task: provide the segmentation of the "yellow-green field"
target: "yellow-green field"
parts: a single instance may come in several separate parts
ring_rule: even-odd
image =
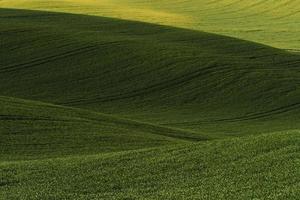
[[[146,0],[57,0],[53,1],[41,0],[1,0],[0,7],[54,11],[76,13],[110,17],[156,23],[175,26],[216,33],[253,41],[270,45],[274,47],[287,49],[297,51],[300,49],[300,3],[296,0],[254,0],[250,1],[246,0],[192,0],[188,1],[182,0],[154,0],[150,1]]]

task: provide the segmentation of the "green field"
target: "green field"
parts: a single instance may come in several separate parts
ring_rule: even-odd
[[[174,26],[215,33],[253,41],[269,45],[280,48],[296,51],[300,51],[300,4],[298,0],[201,0],[106,0],[57,0],[53,1],[43,0],[1,0],[0,7],[7,8],[32,9],[37,10],[55,11],[102,16],[141,21]]]
[[[300,195],[300,62],[299,8],[297,1],[289,0],[265,1],[203,0],[199,1],[93,0],[59,0],[55,1],[41,0],[1,0],[0,6],[0,199],[298,199]]]
[[[118,153],[92,155],[88,156],[77,156],[65,158],[37,160],[33,161],[5,162],[0,165],[0,169],[3,176],[1,180],[2,191],[1,192],[3,199],[129,199],[249,199],[298,199],[300,194],[299,187],[300,178],[299,167],[299,144],[300,140],[299,131],[290,132],[278,133],[246,138],[214,141],[200,144],[172,145],[165,147]]]

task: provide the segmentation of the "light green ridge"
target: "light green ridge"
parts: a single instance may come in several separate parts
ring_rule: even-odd
[[[225,199],[235,199],[239,200],[250,199],[297,199],[300,194],[299,186],[300,178],[300,148],[300,131],[290,131],[259,136],[208,142],[204,144],[180,145],[121,153],[68,158],[27,162],[11,162],[0,164],[0,174],[1,178],[0,197],[4,199],[116,199]]]
[[[253,41],[269,45],[280,48],[296,51],[300,51],[300,28],[299,24],[300,18],[300,5],[298,0],[201,0],[150,0],[57,0],[53,1],[41,0],[1,0],[0,7],[54,11],[94,15],[142,21],[174,26],[216,33]]]

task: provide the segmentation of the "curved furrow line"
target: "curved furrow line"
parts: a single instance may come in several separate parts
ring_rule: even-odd
[[[254,120],[263,118],[268,117],[272,117],[270,116],[281,114],[295,110],[299,109],[300,107],[300,103],[294,103],[296,104],[291,104],[291,105],[275,109],[274,109],[270,111],[263,112],[250,115],[247,116],[234,119],[227,119],[221,121],[228,122],[236,122],[250,120]]]
[[[230,11],[226,11],[226,13],[219,12],[215,12],[215,14],[208,13],[207,15],[202,15],[200,16],[205,16],[210,17],[216,15],[214,16],[219,16],[221,17],[217,18],[213,18],[209,21],[213,23],[215,21],[216,24],[220,24],[219,23],[218,21],[223,20],[232,20],[241,19],[245,19],[250,20],[248,19],[257,20],[252,18],[252,17],[256,17],[270,12],[274,12],[274,10],[279,9],[280,9],[284,6],[289,5],[291,5],[286,3],[288,2],[283,2],[283,3],[276,6],[272,8],[266,9],[265,9],[259,12],[255,12],[247,15],[242,15],[234,16],[234,17],[231,15],[237,12],[232,13],[230,9]],[[227,14],[233,17],[231,17],[220,16],[220,13],[221,14]],[[263,6],[265,4],[259,4]],[[296,13],[299,11],[295,11]],[[276,18],[275,16],[274,20]],[[272,19],[274,18],[269,18]],[[291,2],[293,2],[292,0]]]
[[[201,12],[206,13],[209,11],[214,11],[223,10],[225,8],[232,7],[232,6],[237,4],[238,3],[242,1],[245,1],[243,0],[236,0],[238,1],[234,1],[219,7],[220,6],[212,8],[202,9],[197,10],[197,12]]]
[[[230,12],[236,13],[241,9],[243,9],[245,6],[241,8],[237,8],[238,7],[237,4],[241,4],[241,6],[245,4],[247,5],[247,3],[243,3],[244,0],[241,0],[237,2],[233,2],[230,4],[228,4],[228,6],[216,8],[212,8],[211,10],[207,10],[212,12],[204,12],[199,15],[201,17],[206,17],[213,18],[210,20],[215,20],[214,16],[219,16],[223,14],[225,15],[229,14],[233,14]],[[263,4],[261,4],[257,5],[257,6],[266,4],[265,3],[264,1]],[[247,6],[252,6],[256,4],[255,2],[254,4],[249,5]],[[222,17],[224,17],[223,15]]]
[[[55,46],[50,48],[55,48],[57,49],[68,46],[77,45],[75,41],[70,38],[70,39],[55,37],[48,37],[51,35],[47,34],[39,34],[36,38],[36,34],[28,35],[28,37],[24,37],[26,36],[22,34],[21,35],[17,35],[13,37],[18,37],[18,40],[10,40],[6,41],[4,38],[2,45],[1,43],[1,50],[24,49],[24,48],[29,49],[39,48],[43,47],[48,49],[49,48],[49,44],[55,44]],[[5,66],[5,65],[1,63],[0,70]],[[38,58],[34,58],[32,61],[36,60]],[[17,64],[8,64],[12,66]],[[39,30],[36,31],[39,32]]]
[[[296,59],[298,60],[289,60],[285,61],[277,62],[274,64],[283,65],[292,65],[296,68],[300,69],[300,60]]]
[[[188,58],[178,61],[173,61],[163,66],[163,69],[162,67],[152,68],[148,69],[150,70],[145,70],[138,73],[131,74],[130,76],[130,80],[138,79],[140,77],[144,75],[145,75],[157,72],[162,69],[167,70],[167,69],[171,70],[176,65],[180,64],[184,64],[188,62],[193,62],[189,65],[193,65],[197,64],[198,60],[195,58]],[[118,79],[118,84],[122,85],[122,84],[127,82],[128,81],[128,77],[123,77],[125,78],[120,77],[119,81]],[[124,66],[121,67],[123,68],[118,70],[123,71],[124,71],[124,67],[131,67],[133,66],[129,63]],[[108,85],[102,85],[104,88],[109,89],[110,89],[115,86],[110,86],[111,88],[108,87],[109,83],[106,84]],[[139,65],[135,67],[140,67],[140,65]],[[114,70],[114,72],[117,72],[117,70]]]
[[[299,10],[292,12],[288,14],[278,17],[274,17],[273,19],[276,20],[282,19],[293,16],[297,14],[300,14],[300,10]]]
[[[249,9],[256,8],[261,5],[264,5],[266,1],[267,0],[261,0],[261,1],[248,5],[245,6],[241,8],[239,8],[235,10],[225,10],[224,12],[220,12],[216,13],[217,15],[224,14],[235,14],[243,11],[247,11]]]
[[[210,5],[217,4],[225,0],[212,0],[208,2],[207,1],[206,5]],[[184,2],[190,2],[188,0]]]
[[[109,96],[92,98],[84,100],[83,99],[65,102],[63,102],[58,103],[56,104],[63,105],[73,106],[85,104],[84,105],[95,103],[101,103],[113,101],[126,99],[135,97],[151,93],[169,88],[171,88],[187,83],[200,76],[207,75],[207,73],[211,70],[216,68],[221,69],[221,67],[216,65],[215,63],[211,64],[207,64],[209,65],[208,67],[199,69],[193,72],[188,73],[172,79],[158,83],[155,84],[148,87],[135,90],[128,93],[118,94]]]
[[[8,35],[14,34],[27,33],[34,32],[37,30],[33,29],[26,29],[28,30],[22,29],[12,29],[10,30],[4,30],[0,31],[0,35],[6,35],[10,34]]]
[[[78,119],[79,120],[75,119],[70,120],[66,119],[57,119],[45,117],[35,117],[19,115],[2,115],[1,113],[0,117],[0,121],[41,121],[58,122],[77,122],[75,123],[82,122],[88,122],[88,120]]]
[[[23,15],[2,15],[1,14],[0,19],[11,19],[18,18],[22,19],[27,18],[34,18],[49,17],[55,16],[58,14],[54,13],[42,14],[37,14],[36,13],[32,14],[28,15],[29,14]]]
[[[282,7],[282,5],[279,5],[274,8],[271,8],[263,10],[258,12],[254,12],[250,14],[245,15],[241,15],[232,17],[229,17],[225,18],[227,17],[217,18],[213,18],[213,20],[232,20],[241,19],[245,19],[250,20],[248,19],[256,20],[255,18],[251,18],[253,17],[262,16],[260,15],[266,14],[272,12],[274,12],[274,9],[278,9]],[[270,17],[268,17],[270,20],[278,18],[281,18],[279,17],[274,17],[276,18]],[[295,14],[299,13],[299,11],[295,11],[297,12]],[[284,16],[286,16],[285,14]]]
[[[16,64],[0,68],[0,73],[14,72],[15,71],[31,68],[37,66],[43,65],[44,64],[53,62],[58,60],[62,60],[66,58],[75,56],[94,51],[98,49],[99,49],[100,46],[105,45],[117,44],[120,42],[106,42],[108,43],[104,43],[95,45],[91,45],[75,49],[58,54],[36,59],[23,63]]]
[[[68,58],[66,57],[71,57],[76,55],[96,50],[97,46],[88,46],[84,47],[76,49],[59,54],[36,59],[28,62],[17,64],[9,66],[6,66],[2,68],[0,68],[0,73],[14,72],[15,71],[31,68],[37,66],[48,63],[58,60]]]
[[[218,119],[212,120],[204,120],[194,121],[175,123],[165,123],[160,125],[176,125],[193,126],[198,125],[204,123],[209,123],[228,122],[239,122],[251,120],[255,120],[264,118],[271,117],[275,115],[277,115],[300,109],[300,103],[293,103],[295,104],[290,104],[290,105],[278,108],[263,112],[255,113],[244,116],[231,118]]]
[[[139,89],[126,93],[107,96],[99,97],[92,97],[88,99],[78,99],[65,102],[57,102],[57,104],[64,105],[72,106],[85,105],[96,103],[102,103],[125,99],[132,98],[152,93],[159,91],[178,87],[179,85],[182,86],[189,83],[191,81],[202,76],[206,76],[215,74],[229,72],[227,73],[236,72],[259,72],[259,71],[263,72],[285,71],[285,69],[271,66],[266,68],[247,66],[231,68],[230,64],[220,66],[214,63],[209,65],[208,67],[201,68],[193,72],[190,72],[183,75],[166,81],[160,82],[144,88]],[[157,69],[153,69],[145,72],[145,73],[149,73]],[[124,82],[129,79],[126,78],[127,79],[123,79],[123,83]],[[138,74],[136,77],[140,76],[142,74]],[[288,63],[280,63],[285,65]],[[296,63],[292,63],[291,65]]]
[[[271,8],[262,10],[262,13],[267,13],[264,11],[268,10],[266,11],[272,11],[273,12],[279,9],[283,9],[282,8],[290,6],[291,2],[294,2],[292,1],[288,2],[282,2],[282,4],[281,4],[276,5],[275,3],[273,8]],[[256,10],[255,8],[254,10]]]

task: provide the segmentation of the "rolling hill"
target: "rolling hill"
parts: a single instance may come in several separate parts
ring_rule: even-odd
[[[44,160],[0,163],[1,179],[0,196],[4,199],[242,199],[297,199],[300,193],[299,188],[300,177],[299,148],[299,131],[291,131],[289,132],[268,134],[254,137],[247,137],[236,139],[219,140],[193,144],[169,146],[160,148],[91,156],[79,156],[60,159],[48,159]]]
[[[143,23],[106,18],[46,12],[11,10],[3,9],[0,17],[2,43],[0,73],[0,91],[1,95],[47,102],[55,104],[87,109],[152,123],[196,130],[204,130],[213,134],[228,134],[235,135],[244,132],[250,133],[279,131],[299,128],[299,102],[300,97],[299,78],[300,74],[299,67],[300,56],[277,49],[259,44],[227,37],[201,32]],[[277,123],[283,121],[288,123]]]
[[[118,118],[111,116],[84,110],[71,108],[38,102],[18,99],[5,97],[0,97],[0,142],[1,146],[0,161],[4,161],[23,160],[62,157],[77,155],[85,155],[101,153],[109,153],[113,152],[153,147],[170,144],[177,144],[208,140],[212,138],[211,137],[197,133],[150,124]]]
[[[262,1],[228,0],[185,1],[107,0],[19,0],[13,1],[1,0],[0,8],[0,199],[198,199],[297,199],[300,194],[299,186],[300,178],[300,67],[298,13],[298,4],[293,0]]]
[[[246,0],[170,0],[72,0],[58,0],[54,1],[36,0],[1,0],[0,7],[55,11],[102,16],[124,19],[135,20],[174,26],[215,33],[226,35],[262,43],[276,47],[296,51],[300,51],[300,30],[299,26],[300,16],[300,5],[298,0],[254,0],[250,1]]]

